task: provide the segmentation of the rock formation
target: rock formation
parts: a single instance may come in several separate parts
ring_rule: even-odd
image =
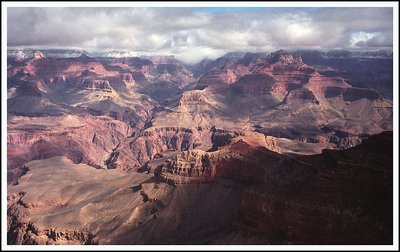
[[[195,150],[180,153],[165,162],[155,174],[137,173],[125,174],[117,170],[97,170],[90,166],[74,164],[66,158],[58,157],[27,162],[25,174],[13,185],[9,185],[7,198],[8,218],[8,244],[218,244],[392,244],[392,178],[392,132],[385,132],[371,137],[359,146],[345,150],[326,150],[317,155],[285,155],[269,150],[265,146],[274,149],[276,140],[257,134],[233,138],[231,143],[214,152],[206,152]]]
[[[269,159],[273,160],[277,157],[272,151],[281,152],[274,138],[265,136],[257,133],[251,133],[246,135],[236,137],[230,140],[229,144],[226,145],[213,152],[207,152],[199,150],[192,150],[179,153],[171,159],[168,159],[154,172],[165,181],[176,184],[195,183],[207,183],[216,178],[228,178],[236,181],[248,183],[258,183],[263,180],[264,169],[260,166],[271,161]]]
[[[359,146],[347,150],[337,151],[325,151],[320,155],[297,157],[286,159],[274,170],[269,172],[265,185],[254,186],[246,190],[243,196],[241,213],[239,219],[238,226],[246,232],[262,236],[272,244],[392,244],[392,238],[392,162],[393,156],[391,150],[392,133],[386,132],[372,137]],[[379,210],[375,207],[379,204]]]
[[[207,59],[190,68],[172,56],[128,57],[93,57],[81,50],[62,51],[52,50],[15,50],[9,53],[7,64],[7,174],[8,244],[390,244],[392,235],[392,139],[393,121],[393,102],[390,96],[393,83],[387,56],[384,52],[364,55],[340,51],[325,53],[313,52],[229,53],[215,60]]]

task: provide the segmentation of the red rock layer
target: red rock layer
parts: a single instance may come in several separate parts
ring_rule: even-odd
[[[7,143],[7,156],[9,169],[17,167],[31,160],[49,158],[55,156],[64,155],[76,163],[85,163],[100,167],[105,167],[104,162],[108,155],[118,144],[124,140],[129,132],[128,124],[107,117],[103,117],[83,116],[84,117],[76,117],[80,121],[77,125],[64,127],[57,129],[44,127],[39,124],[36,126],[29,125],[27,121],[23,123],[18,121],[14,121],[8,126]],[[64,117],[54,117],[54,120],[58,120],[62,121]]]
[[[262,134],[252,133],[250,135],[233,138],[231,143],[213,152],[206,152],[199,150],[193,150],[179,153],[174,158],[166,160],[164,164],[159,167],[155,173],[160,176],[166,181],[179,184],[186,183],[206,183],[218,178],[226,178],[245,183],[262,183],[264,180],[264,169],[263,164],[268,163],[274,164],[277,159],[277,155],[274,151],[279,151],[274,138],[266,137]]]

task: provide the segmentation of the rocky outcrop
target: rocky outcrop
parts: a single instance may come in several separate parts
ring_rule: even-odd
[[[230,61],[229,63],[219,68],[211,70],[202,76],[199,81],[199,84],[215,85],[216,84],[232,84],[239,80],[242,76],[247,74],[249,73],[249,69],[243,65],[239,64],[238,63],[237,65],[235,61]]]
[[[358,100],[363,98],[367,99],[371,101],[375,100],[380,99],[382,100],[383,98],[378,92],[372,89],[357,88],[351,87],[353,88],[348,88],[344,94],[343,97],[345,101],[353,101]]]
[[[140,69],[144,67],[152,66],[154,65],[152,61],[148,59],[144,59],[139,57],[112,57],[103,59],[106,63],[113,65],[124,65],[138,69]]]
[[[270,64],[283,65],[287,65],[295,63],[303,63],[301,57],[294,58],[292,55],[287,52],[283,50],[281,50],[268,54],[266,58]]]
[[[100,90],[110,92],[112,91],[112,89],[108,80],[97,80],[85,79],[82,84],[82,88],[92,90]]]
[[[8,233],[8,244],[35,245],[96,245],[96,242],[92,240],[94,237],[92,233],[83,231],[71,230],[66,230],[54,228],[39,228],[31,222],[27,223],[22,223],[14,218],[10,218],[8,221],[12,223],[8,230],[12,231]]]
[[[153,65],[149,67],[141,70],[146,77],[149,81],[157,83],[158,82],[170,82],[175,84],[178,88],[182,88],[186,86],[195,81],[192,74],[183,64],[183,63],[178,60],[173,56],[152,56],[147,58],[149,58],[153,64]]]
[[[38,60],[44,58],[45,58],[45,57],[42,52],[38,51],[36,51],[33,55],[33,59]]]
[[[168,183],[181,184],[211,183],[219,178],[231,179],[238,182],[253,185],[246,189],[242,199],[242,206],[236,227],[237,231],[245,234],[245,236],[257,237],[262,244],[390,244],[392,237],[392,198],[391,194],[392,188],[392,132],[386,132],[369,138],[357,147],[341,151],[325,150],[322,154],[310,156],[284,156],[255,147],[249,139],[233,139],[232,143],[214,152],[207,152],[195,150],[180,153],[171,159],[167,159],[155,174]],[[382,208],[376,209],[377,202]]]
[[[204,91],[194,90],[190,91],[188,91],[182,94],[182,96],[180,100],[179,101],[179,106],[187,106],[200,105],[205,105],[206,101],[205,103],[206,98],[205,95],[207,95]]]
[[[124,82],[132,85],[135,84],[135,80],[133,76],[131,75],[133,74],[130,74],[124,73],[120,75],[121,80]]]
[[[372,89],[361,88],[353,87],[344,81],[344,79],[340,77],[329,77],[323,76],[319,74],[313,74],[308,83],[304,86],[313,93],[317,95],[321,95],[327,98],[343,97],[343,100],[352,102],[363,98],[367,99],[371,101],[376,100],[382,100],[383,98],[378,92]]]
[[[293,90],[288,94],[287,99],[288,100],[308,100],[316,103],[319,104],[319,102],[313,93],[308,90],[309,89],[304,88],[300,88],[298,89]]]
[[[211,181],[215,175],[216,170],[215,169],[216,165],[214,161],[209,162],[211,158],[213,160],[214,156],[206,152],[199,150],[192,150],[179,153],[171,160],[166,160],[162,167],[158,168],[156,174],[161,176],[165,182],[175,184],[202,183],[206,183]]]
[[[185,151],[194,149],[201,145],[211,145],[211,133],[206,130],[194,128],[167,127],[165,128],[150,128],[142,132],[138,135],[131,139],[128,138],[127,141],[119,146],[114,150],[114,155],[118,155],[114,162],[116,168],[124,170],[132,170],[133,168],[137,168],[143,165],[148,161],[166,152],[177,151]]]
[[[99,90],[108,92],[112,92],[113,90],[111,86],[109,81],[105,79],[101,79],[99,75],[94,72],[88,70],[84,70],[80,76],[76,78],[76,85],[80,88],[90,90]],[[123,77],[125,76],[120,76]]]
[[[267,75],[259,74],[249,74],[245,75],[238,80],[234,87],[238,91],[247,95],[260,96],[264,96],[274,92],[279,93],[283,95],[287,93],[287,86],[283,84],[276,83],[273,77]]]
[[[222,66],[212,70],[201,77],[199,81],[199,85],[228,84],[232,84],[240,86],[246,94],[261,96],[274,93],[282,95],[286,95],[288,91],[298,88],[307,83],[310,77],[315,72],[312,68],[303,63],[301,57],[295,57],[284,51],[279,51],[266,55],[262,54],[250,55],[246,55],[241,59],[231,59]]]
[[[192,150],[179,153],[171,159],[168,159],[154,172],[165,181],[169,183],[181,184],[206,183],[218,178],[227,178],[244,183],[259,183],[263,181],[264,168],[262,164],[269,163],[273,166],[277,156],[274,151],[280,151],[274,138],[255,133],[249,133],[232,139],[229,144],[224,146],[213,152],[207,152],[199,150]]]
[[[241,214],[238,225],[241,229],[250,234],[263,237],[272,244],[392,244],[392,158],[392,132],[385,132],[370,138],[360,145],[351,149],[339,151],[327,150],[320,155],[295,157],[282,160],[277,168],[270,170],[265,184],[253,187],[246,190],[243,196]]]
[[[390,51],[362,52],[345,52],[342,54],[330,53],[314,51],[301,51],[299,52],[295,52],[294,54],[302,57],[305,63],[316,68],[330,68],[329,74],[330,73],[343,78],[354,87],[373,89],[379,92],[384,97],[391,100],[393,96],[393,60],[391,56],[392,52]],[[319,72],[322,74],[324,70],[323,69]]]
[[[315,74],[311,75],[309,80],[306,86],[310,91],[316,94],[324,94],[326,98],[333,95],[325,92],[331,91],[331,92],[335,90],[344,90],[352,86],[348,84],[343,80],[345,79],[338,77],[328,77],[321,75],[317,73],[313,73]]]

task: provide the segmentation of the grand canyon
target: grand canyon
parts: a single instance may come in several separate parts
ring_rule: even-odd
[[[126,51],[90,52],[84,49],[7,48],[7,168],[7,202],[7,244],[42,245],[48,244],[69,245],[158,245],[162,244],[201,245],[247,245],[385,245],[393,243],[393,53],[389,50],[357,50],[276,49],[266,52],[230,51],[219,57],[202,59],[194,63],[187,63],[172,55],[127,55]]]

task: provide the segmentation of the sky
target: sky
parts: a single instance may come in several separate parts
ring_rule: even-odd
[[[393,8],[370,7],[356,8],[352,7],[340,8],[329,7],[321,8],[288,8],[266,7],[248,8],[242,7],[208,8],[178,8],[174,7],[164,8],[104,8],[82,7],[71,8],[17,7],[8,7],[7,12],[7,46],[13,48],[81,48],[93,53],[115,50],[126,50],[138,55],[174,55],[185,63],[196,63],[205,57],[216,58],[230,51],[265,52],[282,49],[313,49],[326,50],[333,49],[366,50],[391,48],[393,44]]]

